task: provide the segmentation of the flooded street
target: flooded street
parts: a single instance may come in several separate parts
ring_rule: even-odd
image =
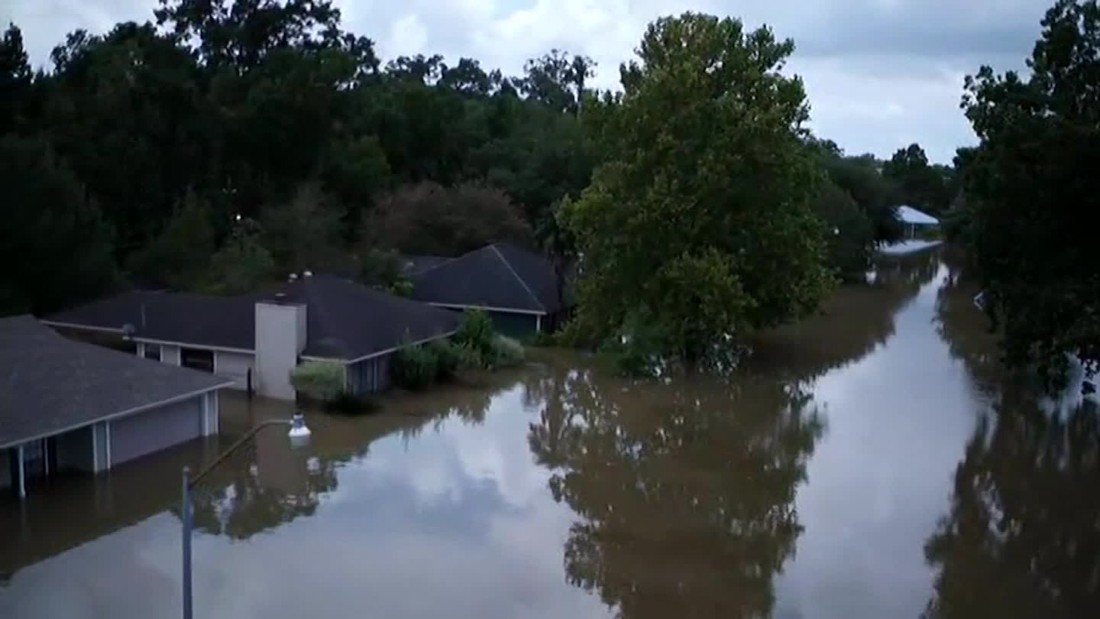
[[[292,452],[282,432],[272,431],[204,482],[196,497],[194,563],[196,617],[775,617],[785,619],[888,617],[1096,617],[1100,608],[1100,425],[1092,404],[1071,396],[1060,402],[1045,401],[1000,375],[988,329],[954,263],[935,250],[884,261],[872,286],[843,289],[818,318],[757,338],[757,353],[733,379],[687,377],[663,384],[619,380],[575,352],[538,351],[527,368],[490,377],[486,384],[385,399],[381,413],[359,419],[311,413],[312,445]],[[174,618],[180,616],[179,470],[184,465],[198,466],[259,420],[290,415],[286,403],[229,397],[222,401],[222,436],[120,466],[105,477],[60,479],[33,490],[25,503],[0,498],[0,618]]]

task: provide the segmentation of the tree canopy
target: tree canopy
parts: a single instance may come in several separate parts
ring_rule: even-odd
[[[1005,358],[1016,367],[1036,365],[1047,379],[1054,379],[1065,365],[1068,353],[1077,355],[1093,372],[1100,361],[1100,267],[1093,257],[1094,234],[1084,215],[1096,209],[1100,194],[1100,178],[1094,173],[1100,163],[1100,97],[1095,86],[1100,70],[1100,8],[1095,1],[1059,0],[1044,17],[1042,34],[1028,63],[1029,75],[1024,77],[1014,72],[999,74],[987,66],[968,79],[964,110],[981,142],[974,151],[966,153],[964,186],[969,223],[965,227],[970,238],[986,291],[986,305],[1002,332]]]
[[[638,328],[654,331],[657,354],[694,362],[724,352],[745,330],[782,323],[814,309],[831,284],[824,266],[824,228],[809,206],[821,177],[804,139],[808,108],[802,83],[779,72],[794,46],[764,29],[746,32],[739,20],[688,13],[651,23],[639,46],[639,58],[621,67],[623,96],[602,131],[607,157],[580,198],[566,207],[565,217],[582,254],[575,336],[595,341],[619,338]]]

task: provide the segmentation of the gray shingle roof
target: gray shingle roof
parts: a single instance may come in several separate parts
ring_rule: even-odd
[[[462,316],[423,303],[399,297],[333,276],[319,274],[303,278],[285,287],[283,291],[288,300],[303,302],[307,305],[307,327],[308,337],[304,355],[330,358],[353,359],[397,348],[403,343],[432,339],[452,333],[457,329]]]
[[[414,287],[413,298],[427,302],[448,305],[474,306],[530,312],[553,313],[562,308],[558,300],[557,277],[551,264],[542,256],[508,243],[495,243],[444,263],[426,271],[412,276]]]
[[[254,305],[261,295],[248,295],[225,297],[169,292],[153,292],[135,291],[100,300],[46,317],[46,321],[89,327],[120,330],[126,323],[134,327],[133,336],[147,339],[250,350],[254,349],[255,325]]]
[[[205,373],[143,359],[131,354],[66,339],[30,316],[0,318],[0,447],[86,424],[133,409],[148,406],[190,394],[204,392],[230,385],[231,381]]]
[[[460,320],[454,313],[370,288],[343,278],[318,274],[285,285],[281,290],[287,299],[305,303],[307,307],[307,344],[303,355],[344,359],[354,359],[398,347],[404,340],[419,341],[455,332]],[[166,292],[130,292],[45,317],[46,322],[81,327],[119,329],[125,324],[134,325],[133,337],[194,345],[255,350],[255,302],[274,297],[260,294],[222,297]]]

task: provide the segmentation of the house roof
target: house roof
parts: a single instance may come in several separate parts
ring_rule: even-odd
[[[0,447],[87,425],[105,418],[229,386],[231,381],[205,373],[143,359],[135,355],[67,339],[28,315],[0,319]]]
[[[919,210],[912,207],[903,205],[898,207],[897,212],[899,220],[906,224],[921,225],[937,225],[940,223],[938,219]]]
[[[260,295],[224,297],[171,292],[134,291],[103,299],[45,317],[46,323],[122,331],[125,324],[133,327],[132,335],[138,338],[207,346],[252,350],[254,346],[254,303],[264,297]]]
[[[543,256],[502,241],[468,253],[413,276],[414,291],[413,297],[422,301],[444,305],[482,307],[523,312],[552,313],[561,309],[558,294],[557,276],[552,265]]]
[[[451,312],[364,286],[351,281],[328,275],[316,275],[299,279],[283,288],[286,300],[305,303],[307,307],[307,343],[303,355],[327,358],[354,359],[398,348],[405,342],[418,342],[448,335],[457,330],[461,317]]]
[[[286,284],[280,290],[285,299],[303,303],[307,305],[307,342],[303,355],[342,359],[355,359],[396,348],[403,340],[420,341],[451,333],[457,329],[459,318],[454,313],[380,291],[335,276],[318,274]],[[275,296],[257,294],[223,297],[167,292],[130,292],[48,316],[43,320],[48,324],[81,328],[120,330],[127,324],[133,326],[132,336],[139,340],[155,340],[188,345],[255,350],[255,303]]]

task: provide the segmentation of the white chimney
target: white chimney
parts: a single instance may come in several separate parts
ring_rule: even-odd
[[[275,300],[258,302],[255,306],[255,375],[257,379],[257,393],[268,397],[290,400],[295,399],[295,391],[290,382],[290,374],[297,365],[298,357],[305,347],[307,339],[307,309],[304,304],[285,301],[285,295],[277,294]]]

